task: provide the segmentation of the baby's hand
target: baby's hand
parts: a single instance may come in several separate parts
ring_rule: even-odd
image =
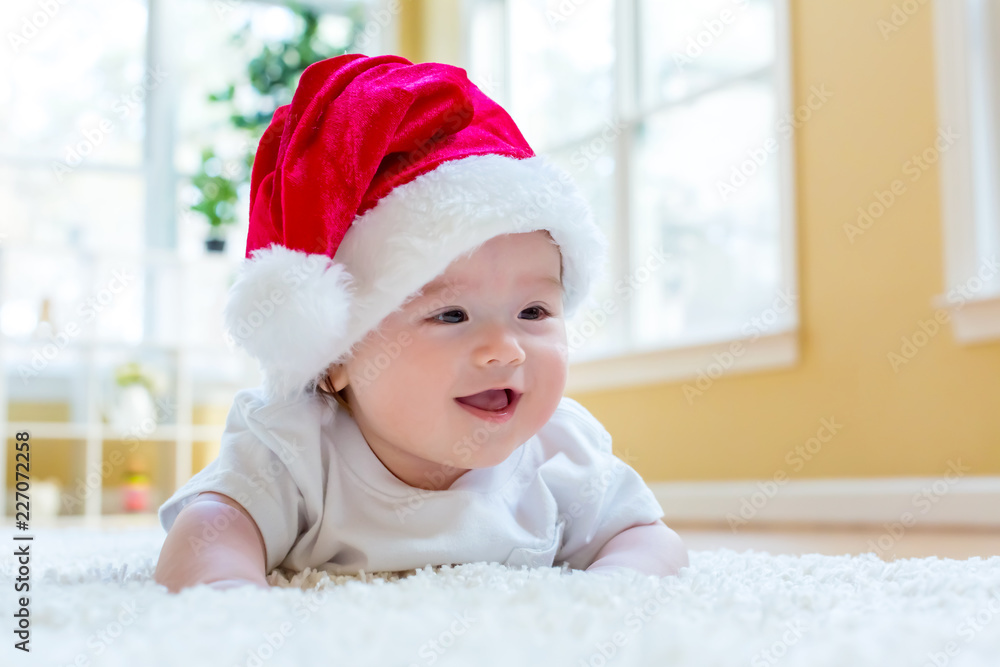
[[[630,527],[609,540],[598,553],[594,561],[587,570],[608,574],[612,573],[607,568],[624,568],[658,576],[669,576],[678,574],[680,569],[689,565],[689,560],[687,551],[677,534],[659,520],[652,523]]]
[[[267,589],[269,586],[266,582],[254,581],[242,579],[224,579],[208,583],[205,585],[217,590],[224,590],[249,585],[255,586],[255,587]]]
[[[622,573],[633,573],[637,571],[632,568],[614,565],[600,565],[594,564],[587,568],[585,571],[602,575],[609,575],[613,576]]]

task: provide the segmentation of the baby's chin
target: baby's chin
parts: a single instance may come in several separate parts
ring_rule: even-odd
[[[477,447],[474,445],[463,450],[460,454],[472,450],[471,455],[459,458],[459,466],[470,469],[478,469],[494,467],[501,464],[516,452],[523,444],[529,440],[533,434],[523,436],[516,433],[496,433],[492,435],[493,440],[488,440]]]
[[[516,446],[512,448],[507,447],[494,449],[487,453],[478,457],[474,457],[462,465],[470,469],[481,469],[494,467],[501,464],[506,460],[519,448]]]

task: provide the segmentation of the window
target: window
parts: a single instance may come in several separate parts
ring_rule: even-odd
[[[1000,171],[1000,47],[1000,8],[985,0],[962,0],[958,2],[936,4],[934,13],[937,67],[938,108],[941,128],[952,132],[958,139],[949,149],[941,153],[942,216],[945,253],[945,293],[934,298],[934,305],[949,315],[956,340],[964,344],[1000,339]]]
[[[245,249],[248,193],[244,192],[225,254],[205,252],[206,222],[191,214],[188,178],[199,168],[201,149],[210,146],[231,162],[245,141],[231,129],[225,105],[210,104],[206,96],[242,79],[250,57],[271,39],[290,34],[297,17],[277,2],[226,0],[108,0],[85,3],[11,1],[0,12],[4,46],[0,54],[0,162],[0,370],[0,428],[20,427],[60,456],[41,457],[36,476],[57,478],[63,490],[62,514],[120,512],[116,485],[126,470],[119,459],[124,427],[130,423],[115,372],[127,362],[140,362],[165,380],[156,392],[156,419],[132,424],[131,434],[142,441],[139,452],[150,468],[154,508],[190,477],[196,453],[204,462],[222,430],[198,416],[214,404],[228,405],[235,390],[260,382],[253,360],[227,345],[223,335],[222,306]],[[314,0],[305,4],[320,11],[319,34],[333,46],[361,21],[362,2]],[[367,23],[365,44],[371,51],[381,46],[385,20]],[[234,30],[248,24],[250,38],[241,46],[230,42]],[[6,444],[0,441],[0,479],[9,474]],[[0,515],[8,510],[0,494]]]
[[[98,253],[137,253],[142,247],[145,186],[143,175],[143,105],[133,101],[145,92],[146,7],[137,0],[111,0],[72,8],[53,4],[51,17],[35,3],[20,2],[5,10],[5,48],[0,51],[0,65],[5,73],[0,84],[0,207],[4,212],[4,305],[1,324],[6,335],[30,334],[45,304],[53,321],[79,316],[78,309],[91,294],[89,277],[98,283],[106,281],[107,270],[91,259]],[[134,290],[105,307],[102,317],[87,321],[119,340],[136,341],[142,331],[142,318],[132,299],[142,290],[140,277]],[[135,274],[135,264],[118,266]]]
[[[581,186],[612,245],[606,280],[568,326],[572,363],[570,389],[596,388],[694,377],[739,339],[746,343],[722,371],[786,365],[796,362],[797,297],[794,260],[792,135],[825,101],[819,94],[810,108],[790,113],[787,3],[783,0],[586,0],[472,0],[467,16],[466,65],[472,79],[508,110],[533,148],[566,169]]]
[[[201,149],[211,146],[224,159],[236,158],[246,141],[230,126],[226,105],[209,103],[208,95],[244,78],[248,61],[267,43],[295,31],[295,15],[277,2],[217,0],[118,0],[96,3],[42,5],[26,0],[5,7],[2,16],[6,47],[0,51],[0,64],[6,74],[0,82],[0,207],[5,212],[0,247],[5,250],[0,268],[0,331],[12,345],[8,360],[16,364],[31,358],[35,347],[30,337],[44,319],[54,334],[73,324],[81,330],[73,342],[125,347],[143,344],[218,348],[198,359],[206,375],[232,375],[240,369],[236,353],[225,349],[221,310],[229,284],[244,253],[249,187],[244,188],[225,255],[205,254],[206,221],[190,211],[191,189],[187,179],[199,169]],[[306,2],[323,13],[318,30],[329,44],[344,43],[363,2]],[[129,284],[100,306],[100,316],[88,318],[88,304],[113,287],[116,273],[130,277]],[[246,24],[249,39],[235,45],[230,36]],[[380,30],[365,42],[376,49]]]

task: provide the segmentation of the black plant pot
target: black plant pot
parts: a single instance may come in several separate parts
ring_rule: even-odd
[[[213,238],[209,238],[205,240],[206,250],[210,252],[223,252],[225,247],[225,239]]]

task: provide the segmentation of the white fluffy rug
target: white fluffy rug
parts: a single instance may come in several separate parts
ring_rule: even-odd
[[[774,556],[761,552],[695,551],[681,577],[604,576],[557,569],[511,570],[499,565],[479,564],[421,570],[406,576],[327,577],[324,573],[271,574],[272,590],[244,589],[217,591],[202,587],[171,595],[151,580],[163,534],[158,528],[104,533],[80,529],[36,530],[31,563],[31,655],[12,649],[11,619],[15,608],[15,564],[9,554],[2,559],[3,665],[203,665],[222,666],[307,665],[478,666],[728,665],[966,667],[1000,665],[1000,557],[962,561],[929,558],[883,562],[871,553],[864,556]],[[14,545],[10,529],[0,532],[4,545]]]

